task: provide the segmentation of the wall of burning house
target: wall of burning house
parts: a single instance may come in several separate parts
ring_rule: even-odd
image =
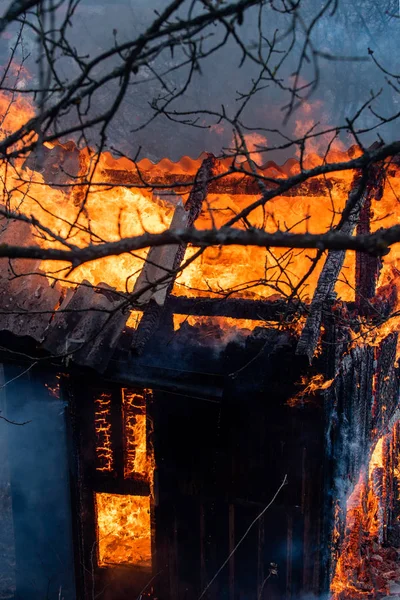
[[[239,338],[210,353],[210,339],[189,328],[168,349],[185,372],[196,363],[209,373],[214,368],[214,386],[222,386],[222,395],[219,399],[204,388],[204,399],[158,390],[143,393],[75,377],[67,384],[72,415],[72,478],[69,482],[66,434],[63,407],[49,378],[31,371],[18,377],[26,369],[6,367],[6,380],[13,380],[3,393],[3,415],[18,422],[33,420],[25,426],[7,428],[9,509],[1,518],[9,524],[2,530],[3,553],[13,574],[2,591],[4,598],[13,593],[13,585],[22,590],[34,584],[62,581],[64,598],[73,597],[70,569],[67,582],[62,572],[65,565],[71,567],[73,534],[78,597],[90,597],[93,584],[102,598],[128,597],[146,587],[147,593],[164,598],[198,598],[247,529],[265,507],[286,473],[288,484],[262,519],[258,520],[206,594],[211,598],[288,598],[308,593],[319,594],[328,584],[326,565],[331,564],[332,590],[339,599],[386,592],[397,571],[398,525],[397,521],[399,441],[397,407],[396,336],[389,336],[377,347],[356,348],[339,358],[336,376],[321,397],[321,379],[310,381],[304,362],[294,356],[296,338],[273,330],[258,330],[244,340]],[[166,354],[155,338],[139,361],[141,370],[158,364]],[[322,369],[328,356],[322,354],[314,370]],[[55,559],[49,548],[58,547],[62,537],[62,548]],[[242,371],[244,358],[251,356],[256,359]],[[69,502],[69,483],[72,487],[72,506]],[[201,383],[196,384],[199,395],[203,394]]]
[[[325,393],[325,434],[326,438],[325,481],[325,538],[329,544],[327,551],[330,573],[327,581],[335,598],[360,598],[366,595],[376,598],[390,593],[390,588],[399,577],[398,559],[399,537],[398,525],[399,497],[398,461],[399,453],[399,379],[397,359],[398,338],[396,333],[391,333],[374,347],[366,345],[343,351],[342,343],[333,383]]]
[[[74,405],[78,454],[77,484],[80,510],[81,563],[88,567],[94,543],[99,545],[95,568],[82,573],[81,590],[94,587],[106,597],[128,597],[146,587],[146,592],[165,599],[198,598],[254,520],[254,525],[208,590],[205,597],[233,599],[295,596],[304,591],[318,593],[321,585],[320,518],[322,472],[319,457],[323,451],[323,414],[321,402],[301,400],[295,408],[288,401],[298,390],[297,386],[304,363],[294,359],[294,339],[275,330],[261,329],[247,339],[239,338],[216,348],[213,340],[190,327],[186,334],[182,331],[165,347],[159,340],[166,339],[164,330],[152,338],[142,355],[119,366],[118,378],[134,378],[136,373],[154,374],[158,364],[162,364],[164,377],[147,397],[147,430],[154,442],[154,486],[149,486],[132,465],[144,455],[129,440],[138,422],[127,422],[123,406],[126,392],[108,384],[100,391],[86,379],[72,382],[71,400]],[[134,514],[129,505],[133,497],[150,499],[150,518],[145,527],[151,541],[150,563],[141,562],[136,555],[124,554],[131,544],[124,535],[114,536],[105,528],[107,552],[102,552],[101,518],[120,512],[116,500]],[[167,373],[171,362],[185,377],[178,392],[162,390],[169,387]],[[289,482],[262,519],[256,519],[274,496],[286,473]],[[138,389],[129,393],[136,406],[143,393]],[[251,365],[243,370],[245,358],[252,357]],[[133,526],[129,528],[134,538],[138,530]]]

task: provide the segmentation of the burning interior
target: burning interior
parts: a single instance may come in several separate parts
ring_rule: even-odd
[[[39,457],[33,445],[49,427],[39,420],[34,438],[26,437],[28,461],[17,456],[18,436],[13,429],[2,442],[8,465],[2,476],[5,493],[3,556],[11,575],[0,580],[0,597],[41,597],[45,580],[53,595],[62,588],[63,598],[127,598],[148,596],[161,599],[228,598],[287,598],[331,593],[336,600],[361,597],[380,598],[394,591],[400,576],[400,510],[398,329],[399,248],[382,258],[355,252],[330,251],[322,262],[314,260],[318,252],[244,246],[198,249],[178,243],[103,258],[72,268],[62,262],[1,259],[0,292],[3,380],[16,382],[2,393],[2,414],[12,421],[29,421],[32,390],[62,413],[63,459],[54,450]],[[192,159],[133,162],[56,141],[16,161],[7,174],[2,164],[2,195],[9,214],[1,222],[0,243],[62,248],[65,237],[76,247],[169,229],[222,227],[254,201],[260,190],[246,162],[239,173],[231,173],[229,159],[219,160],[209,154]],[[338,172],[297,186],[244,218],[240,227],[261,227],[268,231],[320,232],[338,224],[350,197],[359,197],[356,214],[349,221],[349,232],[368,233],[397,223],[400,165],[393,160],[371,168],[361,194],[360,173]],[[19,499],[28,493],[17,484],[47,461],[54,461],[47,512],[60,508],[58,525],[69,539],[62,569],[42,561],[46,536],[40,530],[41,510],[31,519],[31,543],[37,542],[37,552],[27,568],[26,515]],[[3,135],[24,123],[34,110],[25,99],[0,95]],[[257,169],[265,177],[287,177],[300,171],[299,161],[292,159],[281,165],[270,162]],[[331,148],[331,161],[357,155],[357,149]],[[40,562],[43,573],[33,593],[29,585]],[[305,158],[309,167],[321,164],[322,158],[312,153]],[[32,367],[24,365],[27,356],[38,356]],[[288,481],[265,513],[282,481]],[[42,357],[49,359],[47,370],[39,363]],[[62,496],[56,491],[59,480],[63,480]],[[32,219],[10,218],[11,212]]]

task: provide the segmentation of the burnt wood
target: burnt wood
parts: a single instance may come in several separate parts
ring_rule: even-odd
[[[397,444],[396,433],[390,433],[400,417],[398,409],[399,379],[396,355],[397,334],[391,333],[377,347],[359,346],[344,355],[338,367],[334,383],[325,394],[327,411],[325,428],[330,477],[325,483],[325,498],[330,497],[331,506],[326,509],[326,515],[331,511],[331,521],[325,526],[324,545],[333,549],[327,558],[332,576],[335,568],[335,559],[338,555],[347,534],[345,521],[347,499],[359,481],[378,440],[387,432],[392,437],[390,442],[386,439],[383,449],[387,462],[387,475],[383,486],[380,472],[377,468],[372,483],[381,504],[382,513],[382,522],[381,526],[382,542],[386,542],[389,529],[385,531],[385,524],[391,523],[390,511],[396,504],[390,492],[394,482],[389,480],[391,476],[390,457],[390,444]],[[366,550],[360,545],[360,564]],[[333,524],[336,532],[332,538]],[[336,501],[336,507],[332,501],[333,497]]]
[[[373,384],[376,368],[374,347],[360,346],[353,349],[342,358],[332,385],[325,393],[325,404],[327,408],[325,418],[325,434],[327,442],[326,451],[329,458],[327,463],[329,476],[325,480],[326,516],[330,514],[331,518],[325,518],[324,539],[324,546],[333,550],[326,554],[325,559],[330,571],[329,582],[335,570],[335,564],[345,532],[346,501],[359,478],[361,468],[367,461],[371,448],[371,438],[374,396],[373,391]],[[332,533],[334,524],[339,535],[333,540]],[[336,513],[338,507],[342,507],[337,518]]]
[[[160,306],[164,304],[166,298],[171,291],[171,284],[175,278],[173,273],[174,267],[177,261],[177,254],[181,255],[181,244],[167,246],[151,247],[149,250],[143,267],[135,283],[133,290],[133,294],[138,298],[137,302],[144,305],[152,299]],[[181,198],[176,206],[172,220],[169,228],[170,230],[187,228],[190,215],[190,212],[184,208]]]
[[[96,368],[101,371],[105,369],[118,341],[129,315],[119,310],[123,298],[109,286],[103,283],[101,287],[95,288],[86,281],[74,290],[69,289],[60,307],[56,312],[48,330],[42,347],[56,357],[65,357],[70,356],[73,361],[79,364]]]
[[[329,299],[333,299],[335,286],[343,265],[346,251],[329,251],[320,275],[318,281],[311,304],[310,312],[298,343],[296,354],[307,356],[311,364],[319,339],[324,305]],[[360,213],[366,201],[376,193],[377,179],[376,169],[371,168],[367,175],[367,182],[359,172],[355,175],[346,205],[343,212],[338,228],[344,234],[351,235],[354,231],[359,220]],[[381,175],[378,180],[381,181]]]
[[[375,297],[376,286],[382,264],[381,258],[364,253],[356,252],[356,284],[355,288],[356,296],[356,305],[359,315],[365,315],[369,311],[371,299]],[[372,200],[379,200],[383,197],[385,171],[383,165],[378,165],[371,169],[374,176],[374,185],[361,210],[358,224],[357,225],[357,235],[365,235],[371,233],[371,212]]]
[[[210,374],[199,372],[176,369],[171,369],[138,363],[137,360],[131,360],[125,363],[121,361],[110,361],[109,367],[105,374],[108,380],[128,386],[143,388],[150,388],[156,390],[190,396],[201,399],[213,403],[219,403],[222,399],[225,381],[223,377],[217,374]]]
[[[139,356],[143,351],[146,344],[156,330],[160,322],[161,317],[163,313],[163,306],[158,305],[152,298],[144,310],[142,317],[134,334],[132,348]]]
[[[219,298],[175,296],[171,295],[166,302],[166,310],[174,314],[204,316],[214,316],[229,317],[239,319],[274,321],[280,321],[284,318],[287,320],[294,316],[307,313],[307,306],[296,302],[289,303],[284,300],[258,300],[231,298]]]
[[[185,211],[188,211],[187,224],[188,228],[192,227],[201,212],[203,203],[207,196],[209,181],[212,176],[215,162],[214,156],[209,154],[203,161],[199,170],[196,175],[194,184],[185,206]],[[137,328],[133,343],[132,348],[137,354],[141,354],[146,344],[156,330],[164,312],[164,307],[158,304],[154,301],[150,301]],[[178,270],[184,258],[187,246],[187,244],[180,244],[177,249],[173,263],[172,270],[174,273]],[[176,276],[172,275],[170,279],[168,290],[166,292],[166,297],[170,296]]]
[[[372,429],[382,432],[396,411],[398,406],[398,396],[399,382],[396,373],[396,361],[398,338],[398,333],[391,333],[382,341],[377,349],[376,355],[377,367],[377,376],[374,409],[374,421],[372,424]]]
[[[179,174],[157,172],[155,167],[154,171],[141,171],[140,175],[135,171],[128,171],[116,169],[103,169],[104,179],[115,184],[152,188],[172,189],[176,192],[182,194],[187,193],[194,180],[194,175],[186,173],[177,173]],[[209,194],[252,195],[260,195],[258,180],[250,174],[228,174],[220,178],[209,181]],[[328,196],[329,188],[332,184],[317,180],[313,180],[296,186],[281,195],[285,196]],[[267,189],[275,189],[279,186],[271,182],[266,182]],[[276,173],[272,177],[282,178],[283,173]]]

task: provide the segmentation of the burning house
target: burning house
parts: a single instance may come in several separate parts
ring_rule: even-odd
[[[1,438],[0,598],[128,599],[150,597],[162,600],[294,598],[331,593],[335,599],[380,598],[395,592],[400,579],[399,478],[398,270],[396,249],[382,258],[357,252],[329,251],[319,263],[311,253],[256,247],[191,248],[181,243],[101,258],[75,267],[33,259],[0,259]],[[222,227],[259,195],[257,179],[245,163],[241,173],[230,173],[229,164],[207,153],[195,159],[132,162],[104,153],[96,157],[72,143],[46,142],[40,153],[18,159],[18,177],[9,172],[4,202],[15,212],[23,195],[23,213],[32,219],[3,218],[0,243],[59,247],[66,238],[78,246],[166,229]],[[319,231],[340,223],[340,215],[347,210],[346,233],[367,233],[395,223],[400,176],[397,162],[372,166],[362,187],[360,173],[343,171],[296,186],[251,214],[251,226],[273,230],[282,222],[288,231]],[[297,159],[278,165],[270,161],[258,170],[265,178],[288,177],[300,170]],[[29,107],[18,97],[10,107],[2,96],[4,120],[25,119]],[[339,160],[354,155],[353,150],[336,152]],[[96,192],[84,196],[88,179]],[[318,211],[309,211],[310,200],[318,203]],[[318,164],[319,157],[311,155],[309,165]]]

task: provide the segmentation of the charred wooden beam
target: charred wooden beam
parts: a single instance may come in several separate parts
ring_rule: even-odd
[[[181,255],[181,248],[180,244],[167,246],[151,247],[147,255],[146,261],[135,283],[133,291],[134,294],[140,294],[138,301],[139,305],[148,303],[153,300],[159,306],[164,305],[166,299],[170,292],[171,284],[174,280],[174,268],[177,261],[177,254]],[[179,200],[174,213],[170,227],[170,230],[188,228],[190,212],[185,209],[181,200]]]
[[[295,302],[288,304],[284,299],[272,301],[264,300],[256,300],[229,298],[210,298],[175,296],[171,295],[166,302],[166,309],[169,313],[184,315],[220,317],[229,317],[237,319],[243,319],[267,321],[276,321],[280,322],[284,317],[288,320],[297,315],[306,314],[307,310],[306,306]]]
[[[312,300],[309,315],[299,341],[296,352],[299,355],[306,355],[311,363],[318,343],[324,306],[326,302],[334,297],[334,289],[343,265],[345,254],[344,250],[329,251]],[[361,210],[368,198],[375,194],[377,181],[381,182],[381,175],[377,176],[377,170],[381,167],[372,167],[364,175],[356,174],[351,190],[338,227],[341,232],[349,235],[353,233],[359,220]]]
[[[177,174],[146,171],[139,173],[135,171],[127,171],[116,169],[105,169],[103,172],[104,180],[109,181],[115,185],[124,185],[154,188],[160,187],[168,189],[172,189],[179,194],[183,194],[188,192],[194,179],[193,174],[183,173]],[[209,183],[209,193],[214,194],[245,195],[259,195],[260,191],[257,179],[251,175],[241,174],[228,174],[220,179],[215,179]],[[317,180],[313,180],[298,185],[281,195],[286,196],[326,196],[329,192],[329,183]],[[278,187],[277,184],[268,183],[268,189],[274,189]]]
[[[326,514],[331,514],[331,518],[326,520],[326,528],[324,533],[325,545],[331,549],[327,557],[331,581],[335,571],[336,561],[341,549],[341,545],[345,534],[346,516],[346,502],[360,475],[360,470],[364,465],[370,449],[370,443],[375,363],[374,348],[366,345],[354,348],[342,358],[336,374],[335,381],[326,393],[326,401],[325,434],[327,442],[327,463],[325,488]],[[332,536],[333,526],[339,534],[334,540]],[[337,506],[341,506],[343,510],[337,511]]]
[[[116,477],[104,476],[102,477],[98,475],[89,480],[90,484],[95,488],[97,492],[102,493],[145,496],[150,494],[150,487],[148,483],[141,481],[136,481],[132,479],[125,479],[119,475]]]
[[[172,290],[176,274],[184,258],[187,245],[183,243],[174,249],[175,256],[168,255],[168,259],[164,261],[163,256],[156,256],[161,262],[156,265],[158,270],[163,270],[167,277],[165,283],[169,284],[164,290],[162,301],[157,301],[156,297],[149,302],[149,307],[145,310],[141,320],[136,331],[132,348],[136,353],[141,354],[147,342],[156,330],[160,321],[161,317],[164,312],[164,304],[165,300],[170,294]],[[208,192],[209,181],[213,174],[213,170],[215,162],[214,156],[210,154],[204,159],[200,168],[195,178],[195,181],[185,206],[185,210],[187,214],[185,221],[188,228],[191,228],[201,212],[202,206]]]
[[[355,288],[356,294],[356,306],[360,315],[365,315],[369,310],[371,302],[375,295],[377,281],[382,264],[381,258],[364,253],[356,252],[356,284]],[[375,181],[370,194],[366,200],[360,212],[359,221],[357,227],[357,235],[363,235],[371,233],[370,220],[371,222],[371,207],[372,199],[381,200],[384,189],[384,169],[382,165],[374,167],[375,177]]]
[[[201,372],[183,371],[179,369],[162,368],[147,364],[139,364],[137,360],[131,360],[125,363],[121,361],[111,361],[109,367],[105,375],[106,380],[112,381],[123,385],[142,388],[150,388],[155,391],[169,392],[194,398],[201,399],[207,402],[222,402],[225,379],[221,375],[215,374],[206,374]]]
[[[144,311],[134,336],[132,347],[135,350],[137,354],[141,354],[146,344],[157,328],[163,311],[163,307],[157,304],[154,300],[150,300]]]
[[[393,332],[383,339],[376,351],[376,385],[374,405],[374,420],[371,429],[379,432],[383,431],[387,424],[398,409],[398,400],[399,378],[396,372],[396,365],[398,338],[398,332]]]

